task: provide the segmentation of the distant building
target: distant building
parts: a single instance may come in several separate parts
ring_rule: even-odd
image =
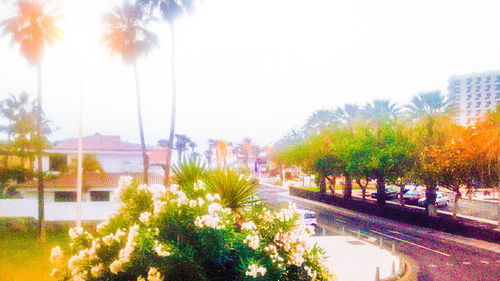
[[[448,89],[451,108],[456,112],[455,121],[461,125],[466,126],[474,124],[478,117],[482,116],[486,112],[495,109],[496,105],[500,103],[500,71],[488,71],[490,72],[475,73],[459,76],[450,76]]]

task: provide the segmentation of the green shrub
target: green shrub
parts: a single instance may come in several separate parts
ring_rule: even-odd
[[[115,197],[119,199],[119,209],[112,217],[97,226],[97,231],[93,235],[81,228],[73,228],[68,232],[71,238],[69,260],[66,262],[60,247],[53,248],[51,260],[55,267],[52,276],[59,280],[330,280],[334,279],[327,267],[322,262],[324,253],[316,246],[308,247],[307,238],[311,230],[298,222],[299,216],[292,207],[276,211],[268,210],[261,204],[246,205],[246,208],[239,208],[241,224],[237,224],[236,215],[228,208],[222,206],[219,194],[208,192],[202,182],[195,183],[192,189],[197,191],[198,197],[189,198],[176,184],[168,188],[157,185],[150,186],[140,185],[129,178],[122,178]]]

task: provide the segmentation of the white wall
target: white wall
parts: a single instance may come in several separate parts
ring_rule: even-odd
[[[0,199],[0,217],[30,217],[37,218],[38,216],[37,200],[31,199]],[[76,202],[45,202],[45,221],[69,221],[76,220]],[[119,207],[114,202],[81,202],[81,212],[82,220],[104,220]]]

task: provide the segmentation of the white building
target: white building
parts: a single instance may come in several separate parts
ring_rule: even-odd
[[[84,154],[91,154],[95,155],[106,173],[137,173],[143,171],[143,167],[142,150],[140,145],[122,141],[119,136],[108,136],[97,134],[89,136],[82,137],[82,149]],[[55,142],[52,147],[44,151],[48,154],[42,157],[43,171],[59,171],[60,167],[63,162],[68,166],[73,159],[77,159],[78,153],[78,138],[73,138]],[[149,148],[146,152],[150,153]]]
[[[82,202],[95,202],[110,201],[114,191],[118,186],[119,179],[123,176],[130,176],[142,183],[142,173],[103,173],[94,172],[85,174],[85,181],[82,190]],[[76,202],[77,190],[77,173],[66,173],[52,179],[44,181],[44,201],[49,202]],[[37,199],[37,185],[35,180],[24,184],[18,189],[23,199]],[[149,174],[149,184],[163,184],[163,176],[155,174]]]
[[[495,109],[496,105],[500,103],[500,71],[489,71],[491,72],[475,73],[459,76],[452,76],[449,80],[449,98],[452,110],[456,111],[456,115],[455,119],[458,124],[465,126],[474,124],[477,118],[481,116],[487,111]]]

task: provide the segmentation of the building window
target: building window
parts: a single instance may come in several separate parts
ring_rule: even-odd
[[[470,108],[471,107],[471,103],[469,103],[471,102],[467,103],[467,108]]]
[[[495,83],[499,83],[500,81],[500,75],[496,75]]]
[[[470,85],[472,81],[472,78],[468,78],[466,82],[468,84],[466,85]],[[497,77],[498,77],[498,76],[497,75]],[[500,80],[499,79],[499,81],[500,81]]]
[[[91,201],[110,201],[110,192],[108,191],[90,191]]]
[[[476,108],[479,108],[481,104],[481,102],[477,102],[476,104]]]
[[[485,99],[490,99],[491,97],[491,93],[487,93],[485,97]]]
[[[491,87],[491,85],[486,85],[485,90],[486,91],[488,91],[486,92],[490,91]]]
[[[485,83],[490,83],[491,78],[492,77],[489,76],[485,77]]]
[[[471,99],[472,95],[468,94],[470,95],[467,95],[466,99],[469,100]]]
[[[475,91],[476,92],[480,92],[481,88],[480,84],[479,86],[476,86]]]
[[[459,94],[460,92],[460,88],[458,87],[456,88],[455,88],[454,92],[455,94]]]
[[[77,196],[76,192],[55,192],[54,196],[55,200],[55,202],[76,202]]]
[[[478,100],[480,100],[481,96],[481,94],[477,94],[475,99]]]
[[[476,84],[480,84],[481,82],[481,77],[477,77],[476,80]]]
[[[500,100],[500,93],[496,93],[496,97],[495,98],[496,100]]]
[[[495,90],[498,91],[500,90],[500,84],[498,84],[495,86]]]
[[[467,93],[470,93],[471,91],[471,86],[468,86],[466,90]]]

